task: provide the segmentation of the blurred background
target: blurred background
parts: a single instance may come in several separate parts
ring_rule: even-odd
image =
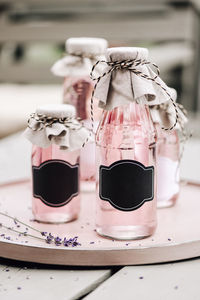
[[[161,71],[161,77],[168,85],[178,90],[178,102],[183,104],[187,108],[190,119],[188,128],[193,131],[193,138],[188,142],[184,153],[182,175],[183,179],[200,182],[200,178],[198,170],[200,143],[200,60],[199,52],[200,48],[200,1],[190,0],[92,0],[0,0],[0,183],[18,177],[20,172],[22,177],[27,175],[27,165],[24,157],[31,154],[24,150],[31,146],[21,137],[21,130],[25,128],[27,119],[30,113],[34,111],[38,104],[60,102],[62,98],[62,87],[63,79],[52,75],[50,68],[55,61],[63,56],[65,49],[65,40],[70,37],[105,37],[109,42],[109,46],[137,46],[150,48],[150,60],[158,64]],[[191,158],[196,162],[191,164]]]

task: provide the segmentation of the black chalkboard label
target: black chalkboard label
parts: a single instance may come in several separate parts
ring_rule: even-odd
[[[137,209],[143,205],[147,201],[153,200],[154,196],[154,166],[146,167],[141,163],[137,161],[133,160],[121,160],[115,162],[109,166],[105,166],[101,165],[99,172],[99,195],[100,199],[110,202],[111,205],[117,209],[124,211],[132,211]]]
[[[39,167],[34,166],[32,167],[33,181],[33,196],[40,199],[44,203],[49,206],[54,207],[60,207],[66,204],[74,197],[79,194],[79,164],[72,165],[66,161],[60,160],[49,160],[42,163]]]

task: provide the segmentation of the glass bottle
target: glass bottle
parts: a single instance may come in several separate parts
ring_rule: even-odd
[[[179,106],[177,106],[179,117],[177,124],[174,129],[170,130],[165,130],[161,127],[168,128],[173,125],[174,119],[174,107],[171,101],[166,102],[155,106],[150,106],[150,111],[153,122],[156,129],[157,141],[157,207],[160,208],[170,207],[174,205],[178,199],[180,188],[180,144],[178,130],[181,130],[182,125],[184,127],[187,120],[184,114],[179,108]],[[177,93],[175,89],[170,88],[172,98],[176,101],[177,97]]]
[[[59,61],[53,66],[52,70],[55,75],[62,76],[64,77],[63,94],[63,103],[72,104],[76,107],[77,117],[81,118],[84,124],[88,129],[92,129],[90,117],[90,101],[94,84],[89,75],[93,65],[98,60],[105,59],[104,54],[107,47],[107,40],[100,38],[70,38],[66,40],[66,48],[67,56]],[[81,156],[80,177],[82,181],[95,181],[95,143],[91,142],[81,149]],[[93,109],[94,115],[94,130],[96,130],[98,125],[101,114],[101,111],[95,101]]]
[[[50,104],[37,108],[36,113],[32,114],[28,123],[29,125],[25,132],[25,136],[33,144],[32,151],[32,189],[33,193],[32,202],[32,210],[35,220],[48,223],[60,223],[72,221],[78,217],[80,209],[79,178],[79,170],[80,150],[83,144],[86,140],[89,133],[75,118],[76,113],[75,106],[63,104]]]
[[[117,107],[110,111],[104,111],[96,135],[96,167],[97,165],[96,178],[97,189],[96,198],[96,229],[98,234],[108,237],[118,239],[137,239],[146,237],[152,235],[156,227],[156,178],[154,170],[155,164],[155,131],[149,115],[149,111],[147,106],[141,103],[133,102],[127,105]],[[133,164],[139,165],[140,171],[145,168],[145,172],[140,174],[140,176],[147,176],[143,185],[141,185],[140,178],[143,182],[144,177],[140,177],[138,183],[134,173],[120,174],[120,170],[127,170],[125,169],[119,169],[108,173],[113,167],[122,163],[124,167],[128,161],[130,172],[136,172],[130,166]],[[137,189],[141,195],[142,190],[146,190],[147,186],[151,189],[150,197],[145,196],[146,200],[142,202],[137,193]],[[127,209],[127,199],[132,202]],[[104,169],[107,169],[107,181]],[[148,171],[148,176],[144,174]]]
[[[161,126],[158,122],[155,126],[157,131],[157,206],[160,208],[169,207],[173,206],[178,198],[180,188],[179,184],[180,160],[179,162],[180,152],[180,147],[178,134],[176,129],[167,131],[161,129]]]

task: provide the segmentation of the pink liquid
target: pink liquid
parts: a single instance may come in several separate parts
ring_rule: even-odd
[[[179,181],[179,142],[178,135],[176,130],[166,131],[162,130],[158,123],[156,126],[158,138],[157,149],[157,206],[161,208],[162,207],[169,207],[175,204],[178,197],[180,188]]]
[[[89,78],[67,77],[64,82],[64,103],[73,104],[76,108],[77,113],[77,117],[79,117],[83,120],[86,127],[92,129],[90,117],[90,101],[92,93],[93,87],[93,83]],[[84,146],[81,150],[81,161],[80,172],[81,180],[86,181],[95,181],[95,142],[89,143]],[[98,108],[98,102],[94,100],[94,118],[96,121],[95,127],[97,127],[99,119],[102,111]]]
[[[155,166],[155,135],[148,112],[144,105],[132,103],[130,105],[117,108],[109,112],[105,111],[96,134],[96,150],[97,172],[96,188],[97,192],[96,197],[96,224],[97,232],[101,235],[117,239],[137,239],[152,235],[156,227],[156,178],[154,178],[154,198],[152,201],[146,202],[138,209],[131,211],[122,211],[115,208],[107,201],[104,201],[99,198],[99,169],[100,165],[108,166],[116,161],[128,159],[137,161],[141,163],[145,166]]]
[[[59,207],[52,207],[45,204],[38,198],[32,197],[32,211],[35,219],[41,222],[56,223],[68,222],[73,220],[77,218],[79,214],[80,208],[80,194],[76,195],[68,203],[63,206]],[[80,152],[79,150],[71,152],[64,151],[59,149],[59,146],[53,145],[49,147],[44,149],[33,145],[32,156],[32,166],[40,166],[40,164],[46,161],[54,159],[64,160],[72,165],[79,163]],[[66,190],[67,188],[67,181],[66,183]]]

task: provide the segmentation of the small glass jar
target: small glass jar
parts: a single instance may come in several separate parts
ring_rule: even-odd
[[[98,234],[108,237],[122,240],[143,238],[152,235],[155,230],[157,221],[156,214],[156,177],[154,172],[155,162],[155,132],[149,116],[149,111],[146,105],[134,102],[128,105],[117,107],[110,111],[104,111],[96,135],[96,165],[97,169],[96,220],[96,228]]]
[[[72,221],[78,217],[80,210],[80,196],[79,189],[80,173],[79,168],[80,154],[80,150],[85,143],[89,140],[90,136],[89,132],[79,121],[75,119],[76,112],[74,106],[65,104],[52,104],[39,107],[31,116],[28,123],[29,125],[25,132],[25,136],[33,143],[32,154],[32,184],[33,188],[32,209],[34,217],[37,221],[49,223],[60,223]]]
[[[163,129],[165,128],[169,128],[173,125],[174,121],[174,114],[175,112],[174,107],[171,101],[168,101],[155,106],[150,106],[150,111],[153,122],[156,130],[157,142],[157,197],[157,208],[164,208],[174,206],[178,198],[180,189],[180,147],[179,134],[178,132],[181,128],[187,121],[187,119],[181,110],[177,107],[179,117],[176,125],[174,129],[168,130]],[[177,93],[175,89],[170,88],[171,94],[174,101],[176,101],[177,97]]]

